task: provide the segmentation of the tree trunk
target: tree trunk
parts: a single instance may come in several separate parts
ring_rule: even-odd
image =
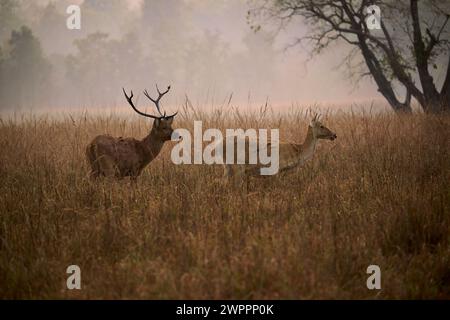
[[[447,69],[446,73],[446,77],[443,84],[440,94],[440,103],[442,111],[446,112],[450,112],[450,53],[449,55]]]
[[[392,87],[391,83],[385,76],[379,62],[376,57],[367,45],[363,36],[359,35],[358,38],[361,51],[370,72],[378,87],[378,91],[383,95],[395,112],[404,113],[410,113],[412,112],[410,104],[411,100],[411,92],[407,87],[407,92],[405,100],[403,103],[398,100]]]
[[[422,106],[425,112],[430,113],[435,113],[441,111],[443,102],[439,93],[436,88],[433,78],[429,72],[428,68],[429,62],[429,53],[426,49],[421,30],[418,7],[418,0],[411,0],[410,5],[413,29],[413,41],[416,64],[423,93],[424,100]]]

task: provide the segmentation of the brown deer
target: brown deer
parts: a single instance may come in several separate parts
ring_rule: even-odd
[[[165,112],[161,113],[159,102],[164,95],[170,91],[170,85],[167,90],[161,93],[157,85],[158,99],[151,98],[147,91],[144,91],[144,95],[154,103],[159,114],[159,116],[143,113],[136,108],[132,100],[133,96],[133,90],[129,97],[123,88],[123,91],[126,99],[135,112],[143,116],[154,119],[153,125],[149,134],[141,140],[131,138],[113,137],[109,135],[100,135],[94,138],[92,142],[87,146],[86,151],[87,158],[91,168],[90,176],[96,178],[100,176],[115,177],[120,179],[129,176],[134,180],[138,177],[144,168],[160,153],[165,141],[171,140],[172,132],[173,134],[172,123],[177,113],[167,116]]]
[[[319,140],[322,139],[334,141],[338,136],[322,124],[319,120],[319,117],[316,113],[311,120],[308,129],[304,143],[279,142],[279,173],[289,171],[295,168],[303,166],[305,162],[312,158]],[[224,177],[233,181],[235,185],[239,185],[243,180],[244,177],[247,181],[249,176],[261,177],[260,172],[261,165],[259,164],[251,165],[253,164],[225,164],[225,158],[224,161]],[[268,143],[266,148],[270,151],[270,143]],[[245,159],[249,158],[248,153]],[[224,147],[226,151],[226,146],[224,143]],[[259,144],[257,150],[259,153]],[[237,150],[236,146],[233,150]]]

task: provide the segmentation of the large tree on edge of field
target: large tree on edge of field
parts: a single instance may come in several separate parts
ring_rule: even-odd
[[[335,42],[342,41],[350,45],[353,49],[346,58],[349,60],[354,57],[355,52],[359,53],[366,68],[353,70],[354,75],[371,77],[377,85],[379,91],[386,99],[395,111],[411,112],[411,96],[416,99],[425,112],[432,113],[450,110],[450,25],[449,21],[450,7],[447,1],[431,0],[427,1],[409,0],[390,1],[386,0],[373,1],[365,0],[254,0],[249,13],[249,18],[255,31],[260,29],[259,23],[275,23],[281,28],[296,17],[301,17],[308,27],[308,34],[300,37],[297,42],[310,41],[313,45],[313,53],[319,53]],[[380,30],[370,30],[366,22],[369,13],[367,8],[375,3],[381,10]],[[443,81],[439,89],[436,83],[436,70],[442,72],[446,63],[447,65]],[[403,102],[397,96],[395,83],[401,85],[406,93]],[[441,70],[436,65],[442,65]]]

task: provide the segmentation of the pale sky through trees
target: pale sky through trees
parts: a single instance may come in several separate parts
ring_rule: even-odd
[[[14,12],[18,19],[5,23],[4,28],[19,30],[22,25],[29,27],[42,46],[42,55],[51,65],[51,72],[45,80],[52,95],[39,96],[39,89],[30,103],[15,100],[11,97],[2,102],[1,110],[32,105],[35,109],[41,106],[68,107],[91,105],[100,107],[124,105],[121,86],[139,92],[146,87],[153,91],[155,81],[161,85],[172,84],[173,92],[167,103],[181,105],[186,93],[197,106],[223,103],[232,92],[234,104],[247,104],[250,96],[251,104],[262,104],[268,99],[272,105],[346,104],[377,99],[384,103],[374,84],[368,79],[357,82],[348,80],[344,67],[337,69],[347,51],[345,45],[333,48],[309,60],[308,48],[299,46],[285,49],[298,35],[307,31],[301,23],[291,24],[288,29],[279,33],[273,42],[270,38],[271,30],[265,29],[255,34],[246,22],[248,3],[243,0],[175,0],[157,1],[131,0],[39,1],[33,2],[8,0],[18,5]],[[81,5],[82,24],[80,30],[67,30],[65,8],[74,2]],[[9,38],[2,38],[0,44],[0,53],[7,52]],[[18,79],[9,92],[20,86],[22,80]],[[91,36],[96,32],[103,32],[104,36]],[[3,74],[2,81],[6,81],[4,68],[0,70]],[[141,95],[140,102],[145,103]]]

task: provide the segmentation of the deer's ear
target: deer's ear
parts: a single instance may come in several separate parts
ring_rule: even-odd
[[[162,119],[157,118],[159,119],[155,119],[153,125],[155,127],[159,127],[161,120]]]

